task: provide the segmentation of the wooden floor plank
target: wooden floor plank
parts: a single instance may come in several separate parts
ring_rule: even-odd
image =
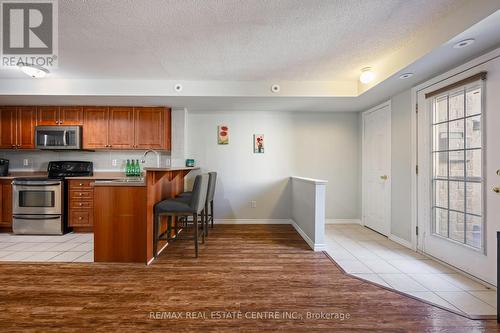
[[[70,264],[52,263],[48,264],[0,263],[0,332],[197,332],[413,332],[436,331],[444,332],[499,331],[495,320],[471,320],[346,275],[322,252],[312,252],[290,225],[218,225],[211,232],[206,244],[200,247],[200,257],[195,260],[192,242],[188,241],[173,242],[152,265],[147,267],[140,264]],[[306,318],[308,313],[348,313],[351,318],[343,320]],[[170,312],[182,312],[183,317],[174,319],[152,319],[149,312]],[[242,319],[218,318],[222,312],[226,314],[234,312],[242,314]],[[279,318],[256,319],[251,317],[272,312],[278,312]],[[204,313],[206,318],[186,318],[186,312]],[[295,319],[283,318],[284,313],[303,316]]]

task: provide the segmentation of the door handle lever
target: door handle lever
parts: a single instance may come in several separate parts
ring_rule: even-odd
[[[388,179],[388,176],[386,175],[384,175],[379,177],[381,178],[379,179],[386,180]]]
[[[500,194],[500,186],[496,186],[492,188],[492,191],[498,194]]]

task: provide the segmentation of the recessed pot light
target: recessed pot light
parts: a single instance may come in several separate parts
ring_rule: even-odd
[[[366,67],[361,70],[361,74],[359,80],[364,84],[366,84],[370,82],[375,78],[375,74],[372,70],[371,67]]]
[[[460,48],[464,48],[474,43],[476,41],[473,39],[468,39],[460,41],[453,45],[453,48],[457,48],[456,49]]]
[[[413,73],[404,73],[400,75],[399,78],[402,79],[406,79],[411,77],[415,74]]]
[[[21,63],[18,65],[23,72],[27,75],[33,78],[42,78],[46,76],[49,72],[50,71],[41,66]]]

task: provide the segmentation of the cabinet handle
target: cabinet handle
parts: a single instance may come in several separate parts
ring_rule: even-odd
[[[82,220],[82,217],[77,218],[80,220]]]
[[[79,186],[83,186],[83,183],[80,183]]]
[[[81,196],[83,196],[83,193],[78,194]]]
[[[79,203],[79,206],[83,206],[83,204],[81,203]]]

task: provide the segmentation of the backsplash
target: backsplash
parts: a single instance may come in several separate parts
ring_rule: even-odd
[[[94,171],[125,171],[126,159],[137,159],[141,160],[145,151],[108,151],[104,152],[72,151],[63,152],[49,151],[0,151],[0,157],[5,158],[10,160],[9,171],[47,171],[47,166],[49,161],[67,160],[80,161],[92,161],[94,164]],[[170,153],[160,152],[160,167],[169,167],[171,163],[171,158]],[[141,167],[157,167],[156,155],[153,153],[149,153],[146,159],[146,163],[141,165]],[[115,160],[117,165],[112,165]],[[24,165],[26,159],[28,165]]]

